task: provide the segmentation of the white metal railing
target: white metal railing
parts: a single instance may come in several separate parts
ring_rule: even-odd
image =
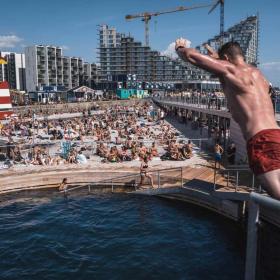
[[[246,254],[245,275],[245,280],[255,280],[256,278],[257,255],[258,247],[258,228],[260,220],[260,207],[266,208],[271,210],[279,215],[280,215],[280,201],[264,195],[259,194],[252,192],[250,196],[248,211],[247,234]]]
[[[89,192],[91,191],[91,187],[93,186],[104,185],[111,186],[111,191],[114,192],[114,189],[116,185],[122,183],[122,184],[128,183],[125,181],[131,178],[134,180],[129,182],[134,187],[135,191],[137,190],[137,186],[139,186],[139,182],[137,185],[137,178],[138,178],[142,177],[140,173],[134,173],[132,174],[115,177],[116,178],[103,179],[99,181],[91,183],[80,183],[79,186],[74,187],[70,188],[66,188],[62,191],[59,192],[66,194],[69,192],[87,187]],[[180,187],[183,187],[184,183],[183,174],[183,170],[182,166],[177,168],[169,168],[157,170],[152,170],[147,172],[148,174],[153,176],[156,180],[153,181],[156,182],[157,188],[161,188],[163,185],[161,179],[164,177],[169,177],[167,176],[166,176],[166,172],[171,171],[178,171],[179,173],[179,178],[176,178]],[[70,185],[70,182],[69,184],[66,185]],[[165,172],[165,176],[164,175]]]
[[[240,168],[224,169],[220,169],[214,168],[214,178],[213,187],[215,192],[216,190],[217,184],[217,180],[218,174],[221,174],[222,178],[225,178],[226,180],[226,187],[228,187],[232,186],[235,188],[235,192],[237,192],[239,187],[243,185],[240,185],[240,178],[242,174],[246,174],[250,175],[251,179],[251,183],[249,185],[247,181],[246,183],[251,187],[247,187],[252,190],[255,189],[255,177],[251,170],[248,168]]]
[[[198,96],[183,96],[179,95],[181,96],[160,96],[154,97],[155,102],[156,101],[171,101],[177,103],[181,103],[185,104],[192,105],[199,108],[219,110],[228,110],[228,102],[226,98],[224,97],[220,97]],[[280,112],[280,96],[276,96],[275,98],[272,98],[272,101],[274,109],[275,114],[279,114]]]
[[[224,97],[214,97],[214,98],[203,96],[190,97],[182,96],[162,96],[154,98],[155,101],[170,101],[175,103],[179,103],[191,105],[195,107],[206,109],[222,110],[226,110],[227,112],[228,108],[227,99]]]

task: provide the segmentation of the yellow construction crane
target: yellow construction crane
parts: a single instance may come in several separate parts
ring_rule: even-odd
[[[225,0],[216,0],[216,1],[213,6],[208,13],[209,15],[220,3],[220,30],[221,44],[223,44],[224,30],[224,10]]]
[[[149,13],[151,12],[145,12],[140,14],[132,15],[126,15],[125,19],[128,20],[136,19],[137,18],[141,18],[143,22],[144,20],[145,26],[145,45],[148,46],[149,46],[149,21],[150,21],[152,17],[159,16],[159,15],[172,13],[179,12],[196,9],[213,6],[211,5],[213,4],[201,4],[203,5],[199,5],[188,7],[181,6],[172,10],[169,10],[158,12]]]

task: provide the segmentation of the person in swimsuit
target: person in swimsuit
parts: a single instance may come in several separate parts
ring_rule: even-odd
[[[187,47],[187,41],[182,38],[176,40],[175,49],[180,58],[216,75],[220,80],[225,94],[228,100],[229,108],[233,118],[239,125],[244,137],[247,142],[247,148],[249,163],[250,167],[259,180],[261,184],[273,198],[280,199],[280,131],[275,118],[273,106],[269,93],[269,84],[262,74],[259,69],[246,63],[240,45],[236,42],[229,42],[223,45],[217,53],[209,46],[205,45],[209,55],[203,55],[195,49]]]
[[[59,191],[63,191],[67,189],[67,178],[64,178],[60,184],[59,185]]]
[[[143,185],[144,179],[147,178],[149,179],[153,189],[154,187],[152,174],[151,176],[148,172],[148,160],[146,156],[141,164],[140,169],[140,176],[141,178],[140,185]]]
[[[217,166],[217,162],[218,164],[218,168],[220,168],[220,164],[222,159],[222,155],[224,151],[223,148],[218,144],[220,143],[216,143],[214,147],[215,164],[215,169]]]

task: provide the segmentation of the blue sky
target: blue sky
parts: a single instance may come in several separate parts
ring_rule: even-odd
[[[140,41],[144,41],[144,23],[139,19],[127,22],[125,18],[125,14],[134,14],[146,11],[160,11],[181,6],[190,6],[198,4],[211,3],[212,0],[82,0],[9,0],[1,4],[2,11],[0,19],[1,26],[0,35],[0,50],[22,51],[24,46],[35,44],[49,44],[63,46],[65,55],[79,56],[90,62],[96,61],[97,31],[97,25],[104,23],[116,27],[118,31],[128,33]],[[255,14],[259,12],[261,23],[259,56],[260,66],[267,78],[275,84],[280,86],[280,56],[279,52],[280,38],[280,0],[225,0],[225,29],[245,18],[246,16]],[[189,38],[193,47],[219,33],[219,9],[208,16],[208,8],[159,16],[150,21],[150,44],[152,48],[161,51],[166,50],[169,44],[179,37]]]

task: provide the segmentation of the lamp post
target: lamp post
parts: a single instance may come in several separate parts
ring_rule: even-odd
[[[47,123],[47,133],[49,136],[49,118],[48,120],[49,111],[47,107],[46,116],[45,114],[45,119]]]
[[[32,114],[32,139],[31,152],[33,157],[34,155],[34,151],[33,147],[34,149],[34,143],[35,141],[34,136],[35,138],[34,131],[34,127],[35,113],[33,109]]]

